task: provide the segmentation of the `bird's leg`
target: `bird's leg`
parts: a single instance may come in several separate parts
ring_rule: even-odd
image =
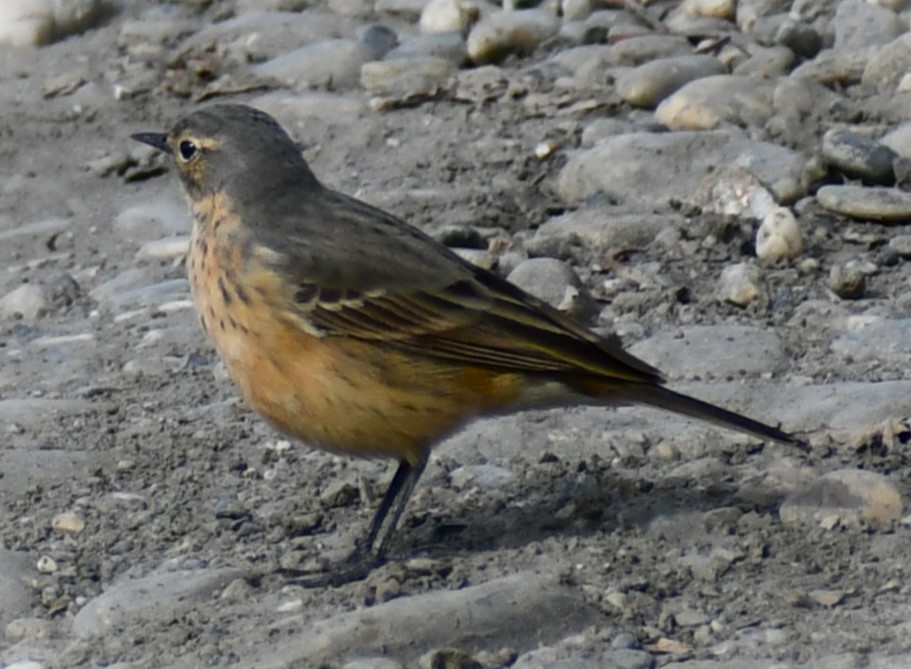
[[[297,577],[294,582],[307,587],[338,586],[364,578],[377,566],[381,563],[390,538],[394,532],[418,481],[426,466],[426,459],[416,464],[401,461],[372,520],[368,534],[342,562],[339,566],[329,565],[326,571],[317,575]],[[392,511],[391,519],[386,523],[390,511]]]

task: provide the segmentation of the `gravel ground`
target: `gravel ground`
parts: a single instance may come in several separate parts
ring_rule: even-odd
[[[911,525],[901,505],[911,492],[907,443],[911,437],[911,302],[907,297],[911,251],[911,12],[903,2],[713,0],[616,4],[571,0],[502,12],[480,0],[234,0],[182,3],[6,0],[0,14],[0,560],[0,667],[15,669],[205,667],[390,669],[436,667],[755,669],[772,667],[899,668],[911,662],[911,587],[906,581]],[[580,408],[479,420],[438,446],[385,564],[362,581],[338,588],[303,589],[280,574],[280,568],[317,568],[343,556],[366,525],[393,471],[386,463],[332,456],[283,439],[243,405],[196,322],[183,266],[189,218],[172,169],[129,134],[166,129],[182,115],[212,100],[246,102],[270,112],[286,126],[321,179],[420,226],[473,262],[493,269],[605,333],[667,372],[672,386],[802,434],[812,446],[807,454],[641,408]]]

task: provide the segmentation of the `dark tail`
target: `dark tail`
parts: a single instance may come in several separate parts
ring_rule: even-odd
[[[620,386],[616,384],[606,384],[605,392],[599,392],[589,385],[588,394],[598,397],[602,396],[609,400],[615,399],[625,402],[630,402],[652,406],[713,423],[717,425],[761,438],[798,446],[805,450],[807,444],[777,428],[706,402],[678,393],[660,385],[648,384],[625,383]]]

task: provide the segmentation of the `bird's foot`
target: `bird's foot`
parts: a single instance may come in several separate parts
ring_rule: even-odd
[[[276,571],[288,579],[289,583],[306,588],[339,587],[354,582],[363,580],[376,568],[383,564],[383,559],[359,546],[340,562],[329,563],[319,570],[302,570],[291,568],[282,568]]]

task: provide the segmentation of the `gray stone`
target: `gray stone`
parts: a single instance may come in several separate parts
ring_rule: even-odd
[[[679,35],[643,35],[622,40],[612,45],[610,53],[610,62],[616,66],[636,66],[653,60],[691,55],[693,50],[687,39]]]
[[[34,320],[47,313],[51,307],[51,298],[49,290],[44,286],[32,283],[21,285],[0,298],[0,318],[5,319],[21,318],[27,320]]]
[[[431,57],[444,59],[458,66],[464,64],[468,58],[466,41],[460,33],[437,33],[426,35],[421,35],[405,41],[386,55],[387,60]]]
[[[469,58],[476,64],[484,64],[497,62],[511,54],[527,55],[534,51],[544,40],[556,34],[560,24],[555,16],[547,10],[530,9],[498,12],[482,19],[473,27],[468,36],[467,45]]]
[[[308,629],[261,650],[256,662],[257,669],[280,669],[298,663],[320,663],[343,653],[365,655],[378,652],[404,659],[413,656],[420,648],[461,647],[496,649],[507,646],[521,651],[551,642],[594,623],[599,615],[584,603],[578,590],[560,585],[558,578],[530,572],[521,572],[478,585],[449,591],[436,591],[415,595],[360,609],[309,624]],[[408,630],[407,636],[400,633],[404,629]]]
[[[832,166],[840,170],[849,178],[862,180],[865,184],[888,185],[894,183],[893,163],[896,157],[896,153],[883,144],[846,130],[832,129],[825,133],[822,142],[822,155]]]
[[[781,46],[764,48],[758,46],[751,49],[751,54],[749,58],[736,66],[731,73],[738,76],[747,76],[775,80],[787,74],[790,70],[795,60],[794,52],[789,48]]]
[[[764,293],[758,284],[758,269],[746,263],[737,263],[724,267],[718,282],[717,293],[719,299],[743,307],[762,297]]]
[[[835,294],[844,299],[858,299],[864,296],[866,285],[866,279],[867,273],[862,270],[857,264],[848,263],[833,265],[830,271],[828,283],[829,287]]]
[[[510,483],[516,477],[511,471],[502,467],[488,464],[460,466],[449,473],[450,481],[455,488],[462,489],[472,485],[481,489],[494,490],[501,489]]]
[[[708,131],[684,131],[672,133],[651,133],[639,132],[606,138],[591,148],[571,154],[558,179],[559,192],[566,202],[575,203],[600,193],[623,205],[638,205],[652,210],[674,200],[682,202],[694,203],[700,192],[718,181],[725,165],[735,165],[775,188],[775,197],[793,196],[801,191],[807,169],[806,158],[795,151],[768,143],[751,141],[732,129]]]
[[[369,95],[394,103],[403,103],[426,97],[434,96],[444,88],[452,75],[456,72],[457,67],[452,61],[435,57],[415,57],[406,59],[379,61],[365,64],[362,68],[360,74],[361,83]]]
[[[198,606],[205,605],[213,595],[223,589],[234,580],[243,576],[243,572],[237,569],[223,568],[217,569],[167,572],[112,584],[100,595],[91,600],[78,612],[73,620],[73,632],[79,637],[97,637],[114,633],[125,625],[142,625],[144,620],[159,619],[163,616],[174,616]]]
[[[864,69],[861,81],[866,86],[883,93],[894,92],[900,81],[911,69],[911,33],[906,33],[879,48],[875,48]]]
[[[860,79],[877,49],[872,47],[857,51],[839,51],[832,49],[824,49],[815,58],[804,62],[792,71],[791,77],[795,79],[811,79],[824,86],[841,85],[846,86]]]
[[[903,157],[911,158],[911,123],[904,123],[886,134],[879,139],[879,143],[891,149],[897,154]]]
[[[523,262],[509,274],[508,280],[512,283],[554,307],[571,314],[581,321],[593,314],[594,304],[590,294],[572,268],[563,261],[553,258],[532,258]]]
[[[854,218],[874,221],[882,223],[911,221],[911,194],[891,188],[847,185],[829,185],[819,189],[816,194],[819,204],[830,211]]]
[[[800,21],[787,20],[779,27],[775,37],[775,41],[799,56],[806,59],[811,59],[817,56],[823,45],[823,39],[814,26]]]
[[[687,84],[662,102],[655,111],[656,120],[675,130],[702,130],[715,128],[722,124],[763,126],[775,111],[772,103],[775,83],[747,76],[717,75],[698,79]]]
[[[184,233],[188,232],[191,219],[185,203],[169,199],[162,202],[144,203],[130,207],[120,212],[114,220],[114,229],[127,239],[142,240],[157,239],[164,236]]]
[[[70,0],[66,2],[41,2],[37,3],[32,0],[4,0],[3,10],[0,14],[0,44],[12,46],[36,46],[53,42],[71,34],[82,32],[93,26],[101,15],[102,0]]]
[[[657,665],[654,657],[644,650],[628,649],[618,649],[605,652],[601,660],[601,667],[611,667],[617,669],[651,669]]]
[[[258,75],[274,78],[289,86],[300,89],[320,87],[349,88],[355,85],[359,80],[362,65],[370,60],[373,56],[370,49],[359,40],[347,39],[333,39],[307,45],[255,66],[253,71]]]
[[[404,669],[400,663],[391,659],[382,657],[376,657],[374,658],[366,658],[350,661],[343,665],[341,669]]]
[[[526,249],[535,255],[566,258],[573,257],[573,247],[580,247],[593,254],[604,255],[614,249],[627,248],[640,248],[648,245],[662,232],[674,226],[683,226],[684,220],[680,214],[672,213],[665,215],[643,213],[634,214],[617,211],[608,206],[589,206],[552,218],[537,229],[534,236],[526,244]]]
[[[376,0],[375,5],[375,9],[377,13],[385,13],[401,17],[414,22],[418,21],[423,10],[430,0]]]
[[[822,476],[809,486],[789,496],[783,503],[779,511],[783,523],[793,525],[797,524],[826,522],[831,527],[831,519],[836,518],[839,524],[848,525],[863,521],[884,523],[899,519],[902,512],[902,497],[894,483],[887,477],[879,473],[856,469],[844,469],[831,472]]]
[[[725,68],[718,59],[707,55],[688,55],[671,58],[660,59],[643,64],[630,71],[623,74],[616,80],[617,91],[626,102],[635,106],[653,108],[668,96],[689,82],[706,76],[722,74]]]
[[[838,4],[833,23],[835,34],[834,49],[848,51],[881,46],[890,42],[900,36],[907,28],[896,13],[887,8],[860,0],[844,0]]]

